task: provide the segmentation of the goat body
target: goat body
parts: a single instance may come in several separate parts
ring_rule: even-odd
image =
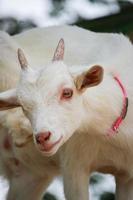
[[[35,144],[41,153],[38,152],[34,149],[33,141],[22,148],[14,147],[15,158],[20,159],[24,166],[27,166],[26,170],[33,167],[33,171],[39,178],[38,171],[41,171],[41,177],[45,176],[44,170],[51,175],[55,169],[54,177],[61,165],[61,173],[63,174],[65,195],[68,200],[88,200],[88,177],[93,171],[97,171],[114,174],[116,181],[116,200],[129,200],[133,199],[133,149],[132,151],[133,139],[132,133],[133,127],[132,119],[133,107],[133,91],[132,87],[133,83],[132,75],[133,53],[133,47],[129,40],[124,36],[120,34],[111,34],[95,33],[76,27],[62,26],[64,27],[55,27],[43,29],[34,29],[15,36],[10,40],[14,40],[13,45],[14,49],[20,48],[24,49],[28,62],[23,66],[25,59],[24,55],[19,51],[18,60],[14,50],[14,63],[12,68],[10,64],[9,71],[13,69],[16,75],[15,83],[9,83],[8,88],[13,88],[17,82],[18,78],[18,71],[20,62],[22,69],[20,80],[17,89],[5,92],[0,97],[0,108],[5,110],[14,107],[21,106],[31,123],[33,134]],[[114,78],[115,74],[119,77],[126,89],[129,100],[129,108],[125,119],[119,128],[118,133],[111,137],[107,136],[108,131],[117,117],[120,115],[123,103],[123,94],[119,85]],[[43,148],[38,145],[36,139],[40,133],[44,135],[49,132],[50,137],[43,139]],[[29,156],[31,161],[35,160],[38,166],[34,168],[32,164],[23,161],[25,152]],[[60,41],[54,54],[54,50],[57,42],[61,37],[65,40],[66,52],[63,62],[64,47],[63,40]],[[14,141],[21,139],[22,133],[15,134],[14,129]],[[55,162],[57,168],[47,169],[46,167],[51,165],[51,160]],[[49,156],[55,154],[55,157],[42,157],[42,154]],[[53,61],[49,64],[52,55],[54,55]],[[5,47],[5,55],[9,53]],[[25,133],[25,139],[29,135]],[[46,67],[41,68],[42,64]],[[13,97],[14,102],[10,101]],[[33,67],[29,69],[28,65]],[[41,166],[41,170],[37,169]],[[28,195],[25,199],[29,199]],[[40,184],[41,181],[37,179]],[[5,75],[7,74],[5,69]]]
[[[32,130],[29,122],[23,113],[21,109],[16,109],[8,111],[2,111],[0,114],[0,175],[4,176],[8,180],[9,184],[9,190],[6,199],[9,200],[39,200],[43,197],[44,192],[55,176],[59,175],[59,159],[56,155],[50,158],[45,157],[38,152],[35,147],[32,137]],[[18,80],[20,70],[18,66],[18,61],[16,52],[19,45],[7,34],[3,32],[0,32],[0,44],[1,48],[0,53],[0,90],[3,91],[10,88],[13,88]]]

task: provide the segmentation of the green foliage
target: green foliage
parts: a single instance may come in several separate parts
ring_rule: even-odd
[[[115,197],[113,193],[107,192],[105,192],[101,195],[100,200],[115,200]]]
[[[128,34],[133,31],[133,5],[132,5],[125,7],[121,9],[120,13],[114,14],[96,19],[91,20],[79,19],[76,23],[76,25],[80,26],[84,28],[89,29],[93,31],[100,32],[123,32],[124,34]]]
[[[54,197],[55,196],[49,193],[46,193],[44,196],[43,200],[58,200]]]
[[[50,13],[51,16],[55,16],[59,15],[61,11],[65,8],[65,0],[52,0],[53,8]]]
[[[93,3],[99,3],[108,4],[110,2],[106,0],[87,0]]]
[[[24,30],[29,29],[37,26],[36,25],[36,24],[29,20],[21,21],[18,20],[14,18],[10,17],[5,17],[7,18],[1,18],[0,21],[0,30],[3,30],[7,32],[11,35],[12,35],[22,32]]]
[[[94,185],[99,183],[104,180],[103,179],[103,178],[100,174],[96,173],[97,174],[92,175],[90,179],[90,184]]]

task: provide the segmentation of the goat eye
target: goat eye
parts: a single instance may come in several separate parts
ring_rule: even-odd
[[[62,94],[62,98],[66,99],[70,99],[71,98],[73,94],[73,90],[68,88],[67,88],[63,90]]]

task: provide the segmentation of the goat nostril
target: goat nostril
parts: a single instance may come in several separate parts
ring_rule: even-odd
[[[45,141],[49,140],[51,133],[50,132],[46,132],[45,135],[46,135],[44,139]]]
[[[36,137],[36,141],[39,145],[40,143],[40,138],[38,134]]]
[[[52,132],[46,131],[48,132],[43,132],[39,133],[36,137],[36,140],[38,144],[42,144],[50,139],[51,133]]]

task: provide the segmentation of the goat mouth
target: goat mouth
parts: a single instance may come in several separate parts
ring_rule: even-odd
[[[40,151],[47,152],[47,153],[51,151],[59,142],[60,144],[61,139],[62,141],[62,136],[54,143],[44,143],[43,145],[39,145],[40,147],[39,146]]]

